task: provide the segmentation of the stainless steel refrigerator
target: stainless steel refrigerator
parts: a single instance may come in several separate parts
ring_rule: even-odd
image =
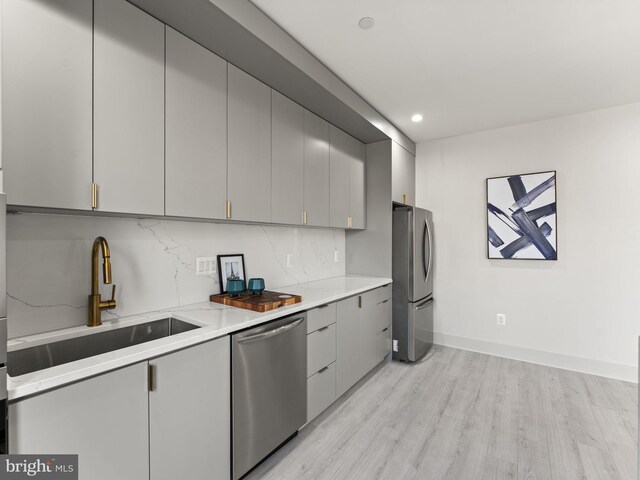
[[[432,213],[423,209],[411,207],[396,207],[393,212],[393,359],[412,362],[418,360],[427,353],[433,343],[433,252],[434,245]]]

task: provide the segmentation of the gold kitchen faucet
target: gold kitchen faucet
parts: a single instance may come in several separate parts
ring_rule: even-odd
[[[91,291],[89,297],[87,326],[91,327],[101,325],[101,310],[115,309],[117,304],[115,298],[116,284],[113,285],[111,299],[107,301],[102,301],[99,291],[99,284],[98,275],[100,250],[102,251],[103,263],[103,279],[105,284],[112,284],[110,253],[109,245],[104,237],[99,236],[94,241],[92,249]]]

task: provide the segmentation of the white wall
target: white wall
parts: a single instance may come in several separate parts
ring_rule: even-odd
[[[438,343],[618,378],[637,382],[638,336],[640,332],[640,103],[533,123],[488,131],[419,144],[417,150],[417,205],[434,211],[436,243],[435,289],[436,309],[435,330]],[[558,237],[558,261],[487,260],[485,179],[489,177],[532,172],[557,169]],[[496,313],[507,314],[507,327],[496,326]]]
[[[90,293],[91,249],[94,237],[104,235],[110,244],[114,282],[117,286],[118,309],[103,312],[103,319],[129,315],[204,301],[212,294],[220,291],[217,274],[211,277],[195,276],[195,257],[244,252],[247,277],[264,277],[268,289],[345,274],[345,238],[343,230],[184,222],[166,220],[27,214],[9,214],[7,218],[7,275],[9,336],[12,338],[86,323],[87,297]],[[286,253],[294,254],[292,266],[287,268]],[[110,287],[101,286],[103,296],[110,296]],[[334,250],[339,250],[339,263],[334,262]]]

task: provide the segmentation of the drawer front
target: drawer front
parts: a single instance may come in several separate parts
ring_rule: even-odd
[[[334,323],[336,322],[336,303],[332,303],[307,311],[307,333],[311,333],[319,329]]]
[[[319,372],[307,379],[307,422],[312,420],[326,408],[334,402],[336,398],[336,377],[335,362],[326,367],[326,369]]]
[[[385,328],[391,326],[392,320],[392,299],[388,299],[380,303],[375,306],[375,312],[372,319],[375,323],[375,332],[380,332]]]
[[[369,307],[380,303],[386,300],[391,299],[392,295],[392,288],[391,284],[366,292],[362,294],[362,307]]]
[[[335,323],[315,331],[307,336],[307,378],[313,375],[323,368],[336,361],[336,327]]]
[[[379,362],[381,361],[391,352],[392,348],[391,328],[390,326],[379,332],[376,336],[376,352]]]

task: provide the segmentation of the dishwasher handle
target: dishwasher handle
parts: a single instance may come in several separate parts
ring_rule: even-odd
[[[247,336],[241,339],[236,340],[239,343],[247,343],[261,340],[267,338],[273,337],[279,335],[288,331],[297,326],[304,321],[304,318],[300,318],[290,323],[265,332],[260,333]]]

